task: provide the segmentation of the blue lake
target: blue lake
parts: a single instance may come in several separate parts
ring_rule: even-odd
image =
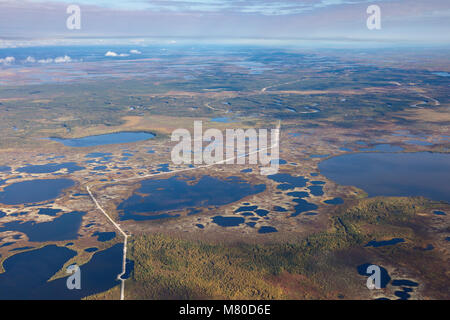
[[[308,180],[305,177],[301,176],[296,177],[289,174],[283,173],[278,173],[274,175],[269,175],[268,178],[276,182],[277,182],[281,183],[277,186],[278,189],[283,190],[288,190],[293,189],[297,187],[305,187]]]
[[[41,215],[56,216],[57,212],[58,213],[62,211],[60,209],[44,208],[40,208],[38,214]]]
[[[328,199],[330,200],[325,200],[324,203],[332,205],[338,205],[343,203],[344,202],[342,198],[336,197],[338,198]]]
[[[8,205],[12,205],[33,203],[45,201],[53,199],[57,197],[66,189],[73,186],[75,184],[73,180],[67,179],[35,179],[37,180],[32,180],[14,183],[5,187],[3,191],[0,194],[0,203]]]
[[[50,140],[58,142],[70,147],[87,147],[107,145],[114,144],[131,143],[136,142],[143,141],[154,138],[156,135],[146,132],[121,132],[117,133],[105,134],[101,135],[89,136],[80,138],[66,139],[54,137],[49,138]]]
[[[24,222],[20,220],[4,223],[0,228],[0,232],[11,231],[16,231],[24,233],[27,235],[30,241],[34,242],[55,241],[72,240],[78,238],[78,231],[81,225],[82,219],[86,212],[69,212],[51,221],[38,223],[31,221]]]
[[[293,201],[297,203],[294,207],[295,212],[291,215],[291,217],[295,217],[304,212],[310,211],[318,209],[318,206],[312,203],[310,203],[303,199],[294,199]]]
[[[396,244],[405,242],[406,241],[402,238],[394,238],[390,240],[378,241],[373,240],[369,242],[364,246],[368,247],[381,247],[390,245],[394,245]]]
[[[16,254],[4,261],[5,272],[0,275],[0,299],[18,299],[25,300],[48,299],[55,300],[72,299],[77,300],[90,295],[106,291],[120,283],[116,278],[121,271],[122,255],[123,244],[118,244],[103,251],[95,253],[90,261],[80,267],[81,273],[81,290],[69,290],[66,285],[67,277],[48,282],[48,279],[52,277],[64,264],[67,261],[76,255],[76,252],[68,248],[51,245],[38,249]]]
[[[97,241],[104,242],[114,239],[116,236],[116,232],[96,232],[92,235],[95,236],[97,236]]]
[[[315,196],[320,196],[324,195],[323,188],[323,186],[317,185],[312,185],[314,186],[309,186],[308,189],[309,189],[311,194]]]
[[[190,208],[225,205],[239,200],[247,196],[259,193],[265,190],[266,186],[262,184],[254,186],[248,183],[232,178],[224,180],[208,176],[203,176],[195,183],[191,184],[177,176],[166,179],[158,180],[145,180],[141,182],[141,186],[132,196],[121,203],[118,207],[121,220],[154,220],[156,212],[179,210]]]
[[[270,226],[262,226],[258,231],[258,233],[262,234],[278,232],[279,231],[275,228]]]
[[[222,227],[234,227],[244,223],[245,221],[245,219],[241,217],[230,217],[216,216],[212,218],[212,222],[217,224]]]
[[[43,165],[31,165],[23,167],[16,169],[16,171],[21,172],[36,174],[37,173],[50,173],[58,171],[62,169],[67,169],[68,173],[71,173],[85,169],[85,168],[77,165],[76,163],[72,162],[68,162],[66,163],[57,164],[55,163],[51,163]]]
[[[341,185],[351,185],[362,189],[372,196],[423,196],[434,200],[450,202],[450,160],[450,154],[422,152],[418,153],[359,153],[342,155],[325,160],[318,165],[322,174]]]

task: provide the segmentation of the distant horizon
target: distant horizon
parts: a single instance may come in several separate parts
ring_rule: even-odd
[[[269,47],[292,48],[313,48],[334,49],[345,48],[349,49],[380,48],[445,48],[450,47],[450,42],[432,41],[413,41],[402,39],[377,39],[349,38],[309,38],[299,37],[271,38],[241,37],[237,38],[221,37],[182,37],[160,36],[156,37],[124,36],[119,37],[113,36],[107,37],[59,37],[37,38],[14,38],[0,37],[0,49],[39,47],[78,46],[135,46],[139,47],[158,46],[220,45],[227,46],[254,46]]]
[[[383,43],[395,42],[425,44],[450,44],[450,4],[448,0],[279,0],[124,0],[80,0],[76,1],[62,0],[0,0],[0,46],[15,46],[14,42],[29,41],[71,41],[83,39],[122,39],[126,38],[167,39],[189,39],[221,41],[225,39],[261,41],[326,41],[341,42],[345,41]],[[369,30],[366,23],[369,16],[367,10],[370,5],[379,6],[381,15],[381,27],[376,30]],[[66,11],[71,3],[78,5],[81,12],[79,29],[69,29],[66,23],[71,14]]]

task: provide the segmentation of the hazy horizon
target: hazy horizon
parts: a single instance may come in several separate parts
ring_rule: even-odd
[[[445,0],[385,0],[379,1],[357,0],[282,0],[278,1],[256,0],[159,0],[155,1],[143,0],[106,1],[100,0],[82,0],[74,2],[63,0],[0,0],[0,47],[58,44],[99,44],[106,43],[111,44],[113,39],[118,43],[124,43],[123,39],[145,42],[151,39],[172,42],[178,39],[185,40],[238,43],[250,40],[256,43],[284,42],[323,41],[340,43],[347,42],[356,44],[366,42],[404,44],[450,44],[450,3]],[[81,30],[69,30],[66,26],[66,21],[70,14],[65,12],[69,4],[78,4],[81,10]],[[377,4],[381,10],[381,30],[369,30],[366,25],[368,5]]]

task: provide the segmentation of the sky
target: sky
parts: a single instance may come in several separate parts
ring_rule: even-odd
[[[305,40],[332,41],[366,41],[400,43],[427,43],[450,44],[450,0],[381,0],[377,1],[359,0],[165,0],[0,0],[0,46],[11,46],[23,44],[32,41],[51,42],[63,39],[82,42],[88,39],[121,39],[158,38],[173,41],[173,39],[203,39],[243,42],[252,39],[263,41],[280,41],[293,42]],[[69,30],[66,26],[66,21],[69,16],[66,11],[69,4],[78,4],[81,10],[81,30]],[[381,12],[381,30],[369,30],[366,25],[368,5],[379,5]]]

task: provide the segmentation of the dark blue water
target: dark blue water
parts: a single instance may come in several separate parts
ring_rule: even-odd
[[[87,213],[83,212],[69,212],[51,221],[38,223],[31,221],[24,222],[20,220],[5,223],[0,228],[0,232],[11,231],[16,231],[24,233],[28,236],[29,240],[33,242],[56,241],[73,240],[78,237],[78,231],[81,225],[82,217]]]
[[[12,169],[8,166],[0,166],[0,172],[10,172],[11,170]]]
[[[323,186],[315,185],[311,186],[309,186],[308,189],[309,189],[311,194],[315,196],[320,196],[324,195],[323,188]]]
[[[70,147],[88,147],[115,144],[130,143],[134,142],[143,141],[154,138],[154,134],[149,133],[145,132],[121,132],[115,133],[91,136],[80,138],[69,139],[65,139],[53,137],[49,138],[50,140],[58,142]]]
[[[268,233],[272,233],[277,232],[279,231],[275,228],[270,226],[262,226],[258,231],[258,233],[264,234]]]
[[[159,214],[148,215],[136,214],[129,213],[120,218],[123,221],[129,220],[142,221],[147,221],[158,220],[176,218],[180,217],[180,214],[165,214],[167,213]]]
[[[97,236],[97,241],[104,242],[114,239],[116,236],[116,232],[96,232],[92,235],[95,236]]]
[[[33,180],[14,183],[4,188],[4,189],[0,194],[0,203],[8,205],[26,204],[45,201],[53,199],[59,196],[63,190],[74,185],[74,181],[69,179],[36,179],[38,180]]]
[[[290,192],[286,194],[289,196],[299,198],[304,198],[309,197],[309,194],[308,193],[303,191],[298,191],[300,192]]]
[[[169,168],[169,164],[159,164],[156,169],[156,171],[160,173],[163,172],[170,172],[171,170]]]
[[[58,209],[46,208],[41,208],[38,213],[39,215],[56,216],[56,214],[62,211],[63,210]]]
[[[395,297],[396,295],[401,300],[408,300],[411,296],[409,293],[413,292],[415,290],[412,288],[418,287],[419,284],[413,281],[409,280],[393,280],[391,284],[393,285],[391,286],[401,286],[402,291],[398,290],[394,292]]]
[[[300,198],[292,200],[298,204],[294,206],[294,208],[295,212],[291,215],[291,217],[295,217],[304,212],[310,211],[318,209],[318,206],[312,203],[310,203],[303,199]]]
[[[292,213],[290,217],[295,217],[304,212],[305,212],[318,209],[318,206],[303,199],[309,197],[309,193],[302,191],[298,192],[290,192],[286,194],[289,196],[294,197],[293,202],[295,202],[298,204],[294,206],[294,213]],[[282,208],[281,207],[281,211],[287,211],[286,209]]]
[[[405,242],[406,241],[402,238],[394,238],[390,240],[381,241],[377,241],[373,240],[369,242],[364,246],[368,247],[381,247],[390,245],[394,245],[396,244]]]
[[[414,287],[418,287],[419,284],[416,282],[410,280],[406,280],[402,279],[403,280],[393,280],[391,284],[393,286],[399,286]]]
[[[258,210],[254,210],[254,211],[258,216],[263,217],[267,216],[269,213],[269,211],[264,209],[256,209]]]
[[[122,156],[127,157],[131,157],[135,155],[133,154],[128,152],[124,152],[123,151]]]
[[[141,186],[134,195],[122,202],[117,208],[121,211],[120,216],[121,220],[136,219],[136,215],[140,215],[151,219],[151,214],[163,211],[178,210],[194,207],[218,206],[228,204],[239,200],[247,196],[259,193],[265,190],[265,185],[253,185],[233,179],[223,180],[208,176],[204,176],[194,184],[190,184],[176,176],[167,179],[159,180],[148,180],[142,181]]]
[[[450,160],[450,154],[420,152],[422,153],[362,153],[342,155],[328,159],[319,164],[319,168],[322,174],[341,185],[352,185],[362,189],[372,196],[423,196],[434,200],[450,202]]]
[[[268,178],[272,180],[281,183],[276,187],[281,190],[286,190],[293,189],[296,187],[305,187],[308,180],[305,177],[301,176],[296,177],[289,174],[281,173],[280,173],[273,175],[269,175]]]
[[[243,206],[239,207],[237,210],[233,211],[236,213],[248,211],[253,211],[257,209],[259,207],[257,206]]]
[[[245,219],[241,217],[230,217],[216,216],[212,218],[212,222],[217,224],[222,227],[234,227],[244,223],[245,221]]]
[[[58,247],[54,245],[50,245],[39,249],[17,254],[5,260],[4,263],[5,272],[0,275],[0,299],[50,299],[54,300],[71,299],[80,299],[87,296],[105,291],[119,284],[115,277],[121,272],[122,254],[123,244],[117,244],[109,249],[95,253],[90,261],[80,267],[81,273],[81,290],[71,290],[67,289],[66,282],[67,278],[63,278],[48,282],[46,281],[55,274],[64,264],[67,261],[76,255],[76,252],[65,247]]]
[[[401,291],[396,291],[395,290],[394,295],[400,298],[400,300],[407,300],[412,296],[407,292],[410,292],[410,289],[408,288],[403,288],[403,290]]]
[[[63,163],[59,164],[51,163],[43,165],[31,165],[23,167],[22,167],[15,170],[19,172],[32,173],[50,173],[58,171],[62,169],[67,169],[68,173],[71,173],[85,169],[85,168],[77,165],[76,163],[72,162],[66,162],[68,163]]]
[[[435,212],[434,210],[434,214],[437,215],[443,215],[443,216],[447,214],[445,212],[436,210]]]
[[[324,203],[334,205],[336,205],[344,203],[343,199],[338,197],[337,198],[329,199],[330,200],[325,200]]]
[[[2,243],[0,246],[0,248],[9,246],[16,243],[17,242],[4,242],[6,243]]]
[[[244,216],[248,216],[246,217],[253,216],[254,216],[254,213],[250,212],[244,212],[240,215]]]
[[[108,168],[107,167],[107,166],[97,166],[92,169],[98,171],[102,171]]]

